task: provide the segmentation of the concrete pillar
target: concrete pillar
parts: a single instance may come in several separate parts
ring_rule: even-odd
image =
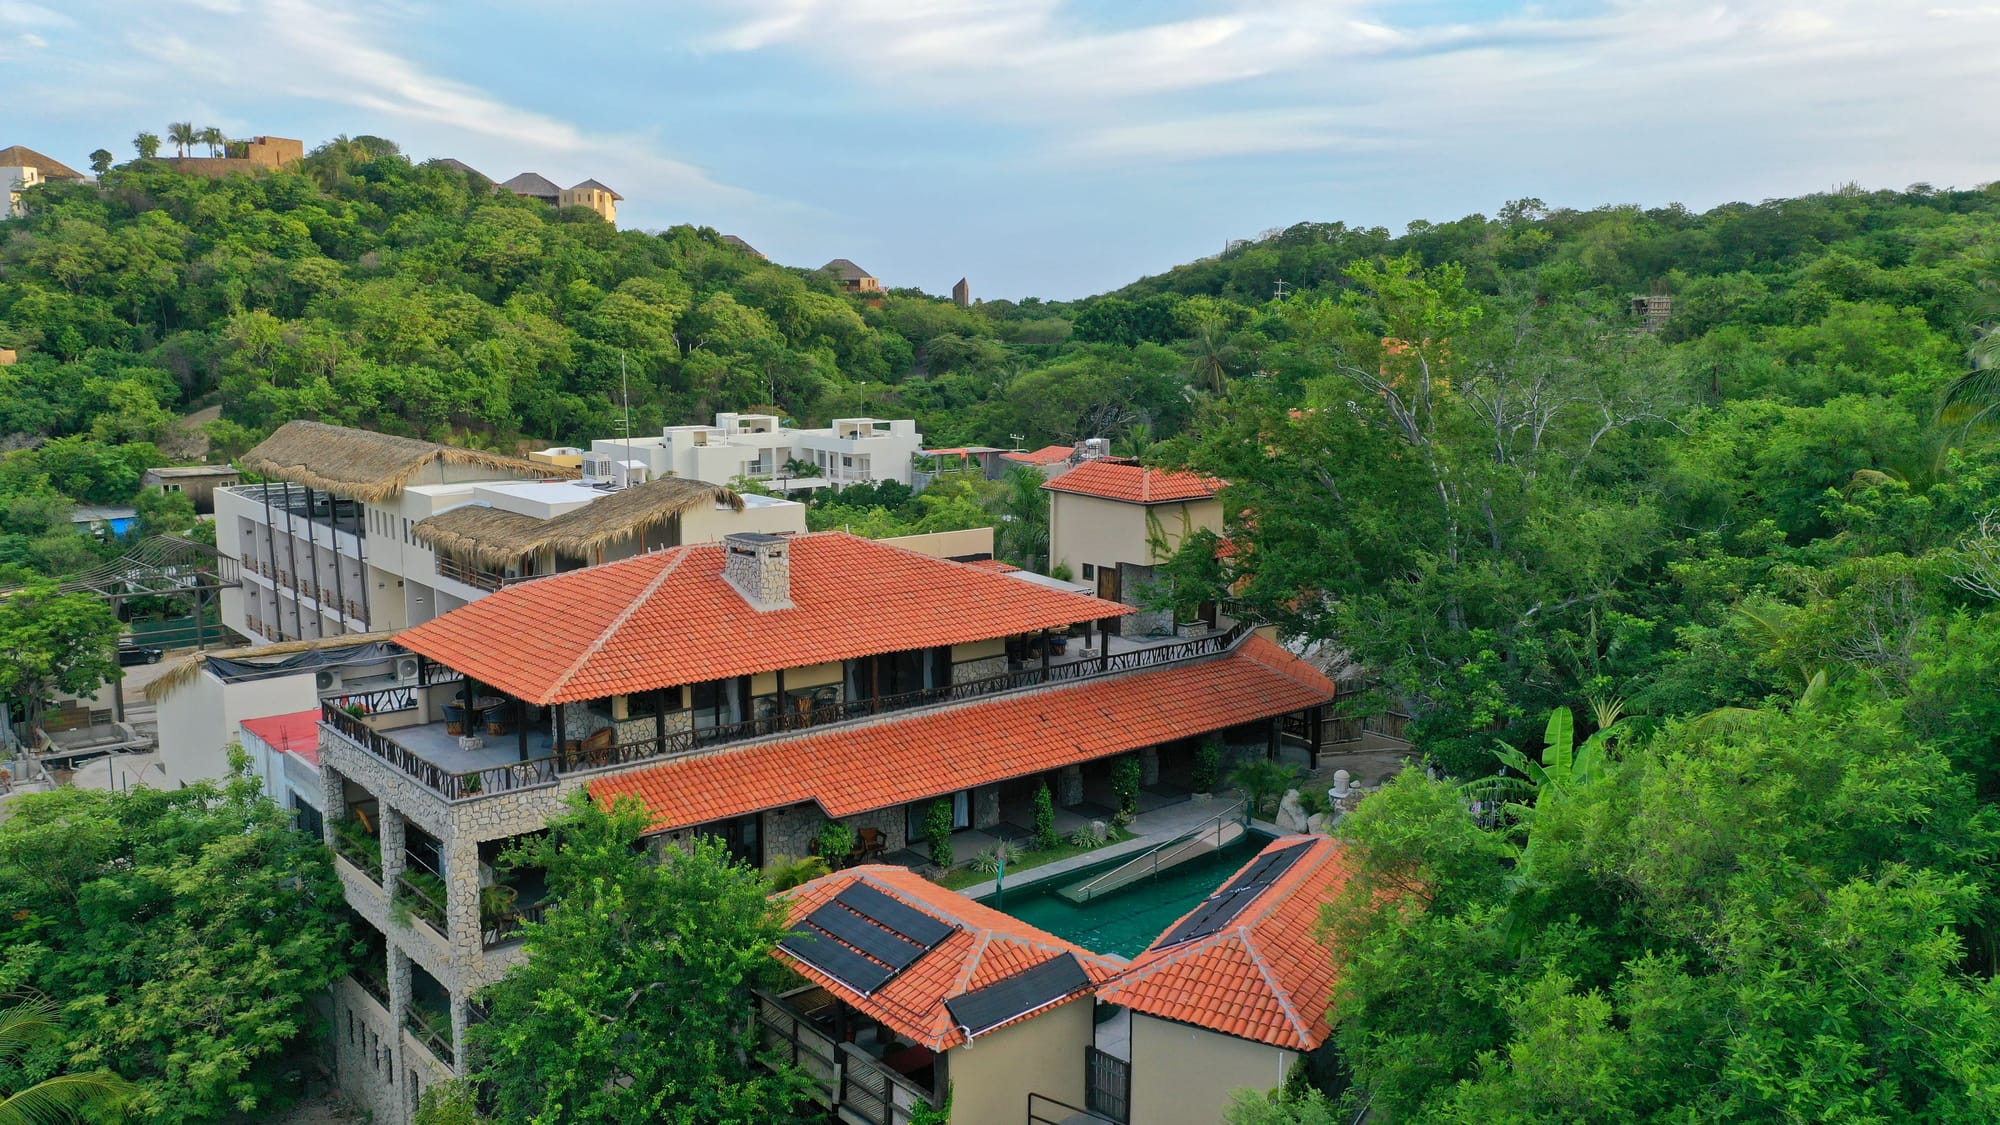
[[[1058,769],[1055,797],[1057,805],[1064,807],[1073,806],[1083,802],[1084,792],[1081,765],[1071,765]]]
[[[1147,747],[1142,749],[1140,753],[1141,773],[1141,786],[1157,784],[1160,778],[1160,750],[1156,747]]]

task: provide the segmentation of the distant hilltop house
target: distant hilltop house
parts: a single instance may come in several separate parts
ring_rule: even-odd
[[[953,302],[961,308],[969,308],[971,304],[971,297],[968,279],[962,277],[953,287],[951,293]]]
[[[289,167],[304,159],[305,149],[303,140],[261,135],[245,140],[224,142],[225,155],[217,157],[184,156],[175,158],[172,163],[177,171],[216,178],[240,172],[274,171]]]
[[[596,211],[608,224],[616,221],[616,203],[625,197],[595,179],[588,179],[570,188],[560,188],[553,182],[537,173],[524,172],[498,185],[501,189],[523,197],[538,199],[553,207],[581,206]]]
[[[869,293],[878,294],[883,291],[879,280],[860,267],[850,259],[836,258],[821,267],[821,272],[831,273],[844,289],[851,293]]]
[[[6,210],[0,217],[18,217],[24,214],[21,202],[21,193],[28,188],[47,182],[85,180],[84,175],[45,155],[20,145],[13,145],[0,150],[0,188],[5,190]]]

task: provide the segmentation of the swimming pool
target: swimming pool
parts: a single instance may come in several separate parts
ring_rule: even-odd
[[[1054,891],[1130,861],[1130,856],[1066,874],[1039,884],[980,899],[982,903],[1098,953],[1133,958],[1161,935],[1174,921],[1192,909],[1270,841],[1262,834],[1246,833],[1219,850],[1080,905],[1059,897]]]

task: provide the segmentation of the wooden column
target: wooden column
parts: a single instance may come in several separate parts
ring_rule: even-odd
[[[528,722],[530,709],[526,701],[517,698],[515,701],[518,759],[523,762],[528,761],[530,756],[528,742]]]

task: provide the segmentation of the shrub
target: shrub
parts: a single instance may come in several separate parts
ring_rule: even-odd
[[[1275,804],[1297,781],[1298,771],[1293,767],[1269,760],[1258,759],[1238,767],[1230,776],[1229,781],[1235,787],[1243,791],[1252,815],[1262,815],[1266,804]]]
[[[856,834],[853,828],[839,821],[828,820],[822,824],[817,837],[818,855],[831,868],[844,863],[854,846]]]
[[[1044,850],[1056,847],[1061,840],[1054,827],[1054,809],[1052,793],[1047,784],[1043,783],[1036,793],[1034,800],[1034,822],[1036,847]]]
[[[985,874],[999,874],[1003,861],[1008,864],[1017,864],[1021,855],[1014,845],[1002,840],[978,854],[972,862],[974,869]]]
[[[830,872],[830,866],[823,857],[815,856],[796,858],[785,855],[774,856],[765,868],[764,874],[774,892],[789,890]]]
[[[1103,821],[1092,821],[1076,829],[1069,837],[1069,842],[1074,846],[1086,848],[1101,846],[1109,836]]]
[[[954,857],[951,838],[953,816],[950,799],[935,801],[927,810],[924,823],[926,839],[929,845],[931,861],[940,868],[949,868],[954,864]]]
[[[1140,789],[1141,767],[1137,757],[1128,755],[1120,760],[1114,767],[1112,777],[1112,788],[1118,804],[1118,811],[1129,817],[1136,814]]]
[[[1192,778],[1193,790],[1203,793],[1213,793],[1220,780],[1223,757],[1223,748],[1220,742],[1212,739],[1203,742],[1196,751]]]

